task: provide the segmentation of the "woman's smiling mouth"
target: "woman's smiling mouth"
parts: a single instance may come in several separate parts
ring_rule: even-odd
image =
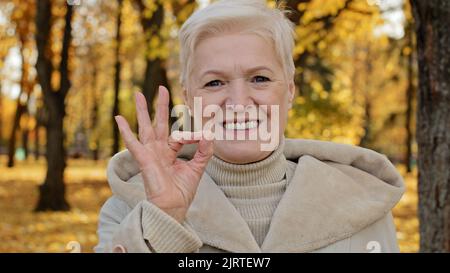
[[[260,120],[252,120],[250,121],[245,121],[241,122],[233,121],[227,121],[223,122],[223,127],[227,130],[249,130],[257,128],[260,122],[258,121]]]

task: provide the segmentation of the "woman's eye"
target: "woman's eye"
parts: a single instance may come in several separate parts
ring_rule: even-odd
[[[219,80],[215,80],[211,81],[206,84],[205,83],[205,87],[217,87],[223,85],[223,84],[224,83]]]
[[[256,76],[252,78],[252,82],[258,83],[262,83],[270,81],[270,79],[266,77],[262,76]]]

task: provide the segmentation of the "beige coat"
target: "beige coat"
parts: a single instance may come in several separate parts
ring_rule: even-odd
[[[391,210],[400,199],[404,191],[403,179],[385,156],[370,150],[353,146],[313,140],[285,139],[284,153],[287,159],[297,163],[295,171],[287,174],[290,182],[272,218],[268,233],[261,247],[256,242],[249,228],[244,220],[206,172],[203,176],[193,202],[188,212],[186,221],[181,225],[145,199],[141,175],[129,151],[120,152],[111,159],[107,171],[109,183],[114,194],[105,204],[101,210],[98,229],[99,243],[95,248],[96,252],[124,251],[129,252],[399,252]],[[195,147],[187,146],[179,155],[183,158],[190,158]]]

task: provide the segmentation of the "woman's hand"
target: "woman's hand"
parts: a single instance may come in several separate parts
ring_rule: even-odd
[[[120,116],[115,117],[121,134],[126,146],[139,165],[142,175],[147,199],[181,223],[185,218],[188,209],[195,195],[200,180],[208,161],[213,153],[212,141],[190,134],[183,133],[184,139],[178,140],[168,136],[169,96],[168,90],[164,87],[160,86],[154,126],[152,126],[148,112],[145,98],[142,93],[136,92],[136,98],[137,118],[139,126],[139,141],[133,134],[126,120]],[[184,161],[177,158],[177,153],[183,145],[198,142],[198,148],[192,160]]]

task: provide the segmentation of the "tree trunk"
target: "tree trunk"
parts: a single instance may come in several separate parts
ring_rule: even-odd
[[[93,130],[97,130],[98,120],[98,114],[99,110],[98,103],[97,99],[94,99],[94,103],[92,121],[92,126]],[[98,131],[96,131],[95,136],[94,143],[95,141],[95,146],[92,151],[94,160],[97,161],[99,160],[99,148],[100,144]]]
[[[24,106],[22,102],[21,101],[21,97],[23,93],[23,86],[20,88],[22,88],[20,93],[17,99],[17,103],[16,110],[10,135],[9,139],[8,150],[8,158],[7,167],[9,168],[14,167],[14,160],[16,147],[17,133],[20,123],[20,118],[24,110]]]
[[[45,108],[42,106],[38,106],[36,110],[35,117],[36,121],[35,134],[34,153],[34,156],[35,160],[38,160],[41,154],[40,148],[40,130],[41,126],[45,125],[45,118],[44,116],[45,112]]]
[[[417,119],[417,139],[419,152],[418,156],[419,178],[418,186],[419,194],[420,248],[420,252],[450,252],[450,133],[450,86],[450,2],[446,0],[411,0],[416,27],[416,35],[419,70],[419,83]]]
[[[405,149],[404,165],[405,163],[407,173],[410,173],[412,169],[412,144],[413,140],[412,123],[413,103],[415,90],[413,82],[414,78],[413,68],[414,66],[414,53],[413,49],[409,54],[407,58],[407,76],[408,84],[406,92],[406,103],[407,105],[405,119],[405,126],[406,134],[405,145],[406,151]],[[407,28],[408,47],[412,49],[413,47],[413,31],[412,26],[410,23]]]
[[[15,114],[12,128],[9,141],[8,150],[8,160],[7,167],[12,168],[14,165],[14,159],[16,147],[17,133],[19,129],[20,125],[20,120],[27,107],[27,103],[22,101],[23,97],[21,96],[25,95],[27,96],[26,101],[28,101],[30,90],[28,83],[28,72],[27,61],[24,55],[25,48],[26,44],[26,40],[24,31],[21,27],[19,30],[19,39],[21,44],[21,48],[20,52],[21,56],[21,68],[20,93],[17,99],[16,113]]]
[[[28,128],[23,128],[22,131],[22,147],[24,150],[24,159],[26,160],[28,158],[29,150],[28,139],[29,141],[29,132]]]
[[[157,57],[153,59],[147,57],[146,63],[146,67],[142,89],[142,91],[146,99],[148,107],[149,114],[152,115],[153,113],[153,102],[156,96],[157,90],[159,85],[164,85],[170,90],[169,84],[167,80],[166,73],[164,65],[164,61]],[[160,32],[160,27],[154,27],[157,26],[162,26],[164,19],[164,10],[162,4],[158,2],[156,5],[156,9],[150,18],[146,18],[146,17],[142,15],[141,23],[146,37],[149,37],[146,41],[147,45],[149,42],[149,38],[155,36],[161,37]],[[141,14],[143,14],[145,10],[145,5],[141,4]]]
[[[371,138],[372,133],[371,126],[372,122],[371,111],[371,105],[370,98],[366,95],[365,102],[365,108],[364,123],[363,127],[364,131],[364,133],[360,140],[359,146],[369,148],[370,146],[371,141],[372,137]]]
[[[1,90],[1,80],[0,82],[0,155],[2,154],[3,142],[3,109],[3,104],[2,106],[3,101],[2,100],[3,98]]]
[[[363,127],[364,131],[364,134],[360,140],[359,146],[365,147],[366,148],[370,148],[373,139],[372,124],[372,103],[371,92],[370,81],[373,69],[371,63],[372,60],[370,59],[372,51],[370,45],[366,49],[367,54],[364,60],[364,65],[365,73],[364,71],[365,78],[364,80],[366,85],[362,87],[364,94],[364,102],[365,108],[364,123]]]
[[[151,59],[147,57],[144,79],[142,86],[142,91],[146,99],[148,107],[148,111],[151,116],[154,114],[153,103],[156,96],[158,87],[162,85],[171,90],[169,81],[168,80],[165,60],[158,57]],[[156,3],[156,8],[150,18],[143,15],[146,13],[146,7],[143,0],[140,0],[136,2],[139,8],[141,15],[141,24],[146,38],[146,43],[149,44],[149,38],[156,36],[162,40],[162,36],[160,32],[161,26],[163,25],[165,13],[164,12],[164,8],[161,1]],[[182,13],[184,15],[193,11],[195,6],[197,5],[195,0],[187,0],[181,4],[176,1],[173,4],[173,14],[176,19],[177,24],[180,25],[184,22],[186,16],[184,16],[182,20],[178,15]],[[169,109],[172,109],[174,105],[172,95],[169,101]],[[177,121],[177,117],[170,117],[169,119],[170,125]]]
[[[122,21],[121,17],[122,13],[122,6],[123,0],[118,0],[118,11],[116,29],[116,60],[115,67],[114,94],[114,98],[112,115],[113,135],[113,144],[111,156],[119,152],[119,131],[118,127],[115,123],[115,116],[119,115],[119,102],[120,80],[121,67],[120,52],[121,39],[120,30]]]
[[[143,93],[146,99],[148,107],[149,114],[152,115],[154,111],[153,106],[153,102],[156,96],[158,88],[161,85],[166,86],[170,91],[170,86],[166,75],[166,71],[163,65],[161,60],[158,58],[154,60],[147,60],[144,83],[142,87]],[[172,104],[172,99],[168,102]]]
[[[66,156],[64,146],[64,139],[63,126],[64,114],[61,112],[65,109],[57,95],[48,99],[52,101],[51,107],[49,107],[49,119],[46,128],[47,129],[46,146],[47,172],[45,182],[40,187],[40,197],[35,210],[40,211],[52,210],[55,211],[64,211],[69,210],[70,207],[65,198],[64,172],[66,165]]]
[[[168,80],[165,60],[158,57],[152,59],[147,57],[146,64],[146,68],[142,87],[142,91],[146,99],[148,107],[148,111],[151,116],[154,114],[153,103],[157,93],[158,87],[161,85],[165,86],[169,90],[171,90],[169,81]],[[161,40],[160,28],[164,21],[164,8],[162,4],[158,2],[155,10],[150,18],[143,16],[146,8],[142,1],[138,2],[141,14],[141,23],[146,37],[151,38],[149,37],[158,36]],[[181,7],[175,5],[175,18],[182,9]],[[169,118],[170,125],[177,121],[177,117],[170,117]],[[173,104],[172,95],[169,101],[169,109],[173,109]],[[192,0],[188,0],[184,5],[190,5],[195,4]],[[145,43],[149,44],[149,39],[147,39]]]
[[[34,159],[37,161],[39,158],[40,152],[39,148],[40,150],[39,144],[40,146],[39,139],[39,131],[40,125],[38,120],[36,123],[36,126],[34,130],[35,131],[34,133],[35,137],[34,142]]]
[[[99,100],[97,84],[98,82],[98,70],[97,65],[94,61],[93,65],[93,69],[91,86],[92,90],[93,98],[93,105],[91,118],[90,131],[90,141],[94,141],[94,146],[92,150],[93,158],[97,162],[99,158],[99,148],[100,144],[98,130],[97,125],[98,127],[99,113]]]
[[[47,129],[46,138],[46,147],[47,173],[45,181],[40,187],[40,193],[39,200],[35,209],[37,211],[52,210],[69,210],[69,205],[65,198],[64,172],[66,165],[66,157],[64,145],[64,132],[63,123],[65,115],[65,98],[70,88],[68,65],[69,49],[72,37],[71,34],[72,29],[71,24],[73,9],[72,5],[67,5],[61,55],[61,62],[59,67],[59,71],[61,76],[59,89],[55,92],[52,88],[50,82],[52,70],[53,69],[47,44],[50,39],[51,21],[51,0],[41,0],[37,2],[36,25],[36,42],[38,50],[38,57],[36,65],[39,81],[43,90],[44,100],[48,117],[45,124]]]

